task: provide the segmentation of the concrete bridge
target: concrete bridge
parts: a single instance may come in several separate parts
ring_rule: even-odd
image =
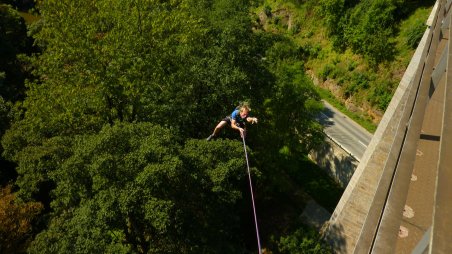
[[[337,253],[452,253],[452,47],[452,37],[451,0],[438,0],[427,22],[427,29],[403,77],[383,118],[324,231],[325,238]]]

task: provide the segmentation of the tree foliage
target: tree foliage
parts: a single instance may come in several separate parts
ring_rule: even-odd
[[[223,107],[221,111],[226,111],[225,104],[232,105],[251,93],[246,91],[250,86],[250,74],[262,68],[255,68],[250,42],[253,37],[248,21],[233,12],[222,18],[226,25],[218,27],[209,19],[196,16],[189,7],[190,1],[157,2],[153,1],[138,1],[126,3],[105,0],[94,3],[88,2],[44,2],[41,11],[43,16],[41,27],[36,35],[37,43],[47,50],[36,60],[37,74],[45,80],[44,84],[33,84],[30,91],[39,93],[43,90],[58,90],[49,96],[53,106],[44,111],[57,116],[59,124],[68,124],[72,121],[82,129],[93,128],[98,130],[100,123],[111,122],[117,119],[128,121],[150,121],[177,128],[190,135],[199,135],[199,129],[208,118],[203,118],[211,108]],[[61,109],[71,110],[69,115]],[[67,129],[67,125],[60,128]]]
[[[327,246],[321,243],[319,239],[321,237],[313,230],[307,229],[302,227],[289,235],[281,238],[278,244],[278,248],[281,253],[300,254],[327,254],[332,253],[332,250]]]
[[[391,60],[394,54],[395,46],[393,38],[397,30],[397,23],[405,13],[404,9],[403,1],[399,0],[368,0],[357,3],[356,1],[334,0],[322,0],[320,3],[320,12],[323,16],[328,30],[333,39],[335,47],[342,50],[346,47],[350,47],[355,53],[360,54],[368,58],[371,63],[376,64],[385,61]]]
[[[15,195],[12,191],[11,184],[1,189],[0,198],[0,251],[3,253],[9,253],[18,252],[19,250],[24,251],[27,241],[31,240],[30,238],[32,231],[32,221],[39,215],[43,208],[42,204],[37,202],[22,203],[18,202]]]
[[[322,128],[320,124],[311,120],[322,110],[323,106],[319,101],[319,97],[311,85],[311,80],[304,74],[304,70],[300,64],[296,64],[292,66],[284,65],[279,71],[278,81],[274,91],[275,97],[266,101],[266,116],[272,125],[269,129],[278,132],[273,136],[278,138],[273,140],[278,148],[290,148],[292,153],[306,154],[322,142],[323,142]]]
[[[241,143],[236,140],[222,139],[210,142],[198,139],[206,137],[215,123],[226,115],[243,99],[251,101],[255,113],[263,123],[259,132],[251,126],[248,140],[255,146],[253,159],[262,167],[252,169],[256,175],[268,173],[268,181],[276,174],[276,167],[265,162],[271,161],[275,150],[288,149],[294,156],[306,153],[320,141],[321,127],[312,120],[321,106],[308,78],[303,74],[302,49],[281,39],[252,32],[248,1],[179,0],[171,1],[140,0],[127,2],[114,0],[78,1],[41,1],[37,7],[42,17],[29,28],[42,52],[31,57],[35,78],[27,83],[26,98],[14,107],[14,121],[2,138],[3,156],[17,165],[17,197],[24,202],[41,201],[46,209],[37,234],[28,251],[32,253],[94,253],[103,252],[126,253],[239,253],[245,251],[241,217],[245,167]]]
[[[105,126],[98,134],[78,136],[75,141],[72,154],[50,177],[59,184],[53,192],[52,208],[55,212],[50,224],[49,229],[38,235],[32,246],[32,253],[102,252],[104,250],[115,252],[162,253],[236,252],[239,248],[237,244],[237,224],[237,215],[233,212],[236,204],[241,198],[240,181],[244,175],[244,161],[241,157],[242,149],[239,143],[230,141],[218,142],[209,146],[205,141],[189,140],[182,147],[175,141],[173,135],[166,129],[146,123],[139,124],[117,124],[112,127]]]
[[[414,49],[417,48],[417,47],[423,36],[426,29],[426,27],[425,23],[421,20],[416,20],[415,24],[407,31],[406,36],[407,37],[406,42],[410,47]]]
[[[285,39],[280,39],[271,46],[266,53],[269,62],[276,79],[275,85],[272,87],[271,94],[264,103],[265,113],[265,117],[270,125],[265,127],[266,131],[275,132],[265,136],[271,147],[278,149],[290,149],[292,153],[306,154],[322,142],[323,142],[322,128],[320,124],[312,120],[322,110],[323,106],[320,101],[320,97],[314,89],[311,80],[307,77],[302,61],[302,56],[304,53],[304,49]],[[274,152],[272,148],[266,146],[266,150]]]
[[[19,174],[23,175],[18,182],[22,192],[27,189],[28,197],[39,190],[39,185],[49,181],[47,173],[54,170],[56,164],[47,159],[56,157],[61,161],[65,155],[54,156],[52,151],[62,152],[72,136],[85,133],[96,133],[106,124],[111,124],[115,121],[149,121],[178,130],[181,134],[196,137],[207,133],[206,122],[213,122],[226,114],[235,103],[249,94],[250,80],[264,69],[255,67],[249,38],[253,38],[252,30],[244,24],[237,28],[232,21],[230,27],[214,27],[209,20],[193,16],[186,1],[163,2],[143,1],[124,3],[117,1],[106,0],[102,1],[45,1],[40,8],[42,17],[35,28],[36,43],[43,48],[43,53],[34,59],[35,73],[40,79],[30,84],[26,99],[23,104],[26,111],[24,118],[15,123],[3,139],[6,157],[18,163]],[[259,90],[260,80],[256,81],[256,88],[251,89]],[[228,18],[236,20],[232,13]],[[258,92],[250,94],[257,96]]]

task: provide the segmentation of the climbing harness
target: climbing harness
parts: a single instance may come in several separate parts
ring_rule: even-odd
[[[249,181],[250,190],[251,194],[252,202],[254,217],[255,226],[257,239],[259,254],[262,254],[262,250],[260,240],[258,226],[256,211],[252,184],[250,171],[248,157],[246,148],[245,139],[243,135],[242,136],[243,143],[245,155],[247,165],[247,169]]]

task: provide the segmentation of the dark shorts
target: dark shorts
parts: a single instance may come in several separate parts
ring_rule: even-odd
[[[232,120],[232,118],[230,116],[226,116],[222,121],[228,122],[227,123],[230,127]],[[241,128],[245,128],[245,124],[244,122],[240,123],[242,122],[237,122],[236,120],[236,126]]]

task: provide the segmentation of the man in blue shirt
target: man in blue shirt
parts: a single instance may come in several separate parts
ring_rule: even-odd
[[[258,119],[255,117],[249,117],[248,115],[250,111],[250,107],[246,105],[242,105],[233,111],[231,115],[224,118],[215,128],[213,132],[207,139],[207,141],[209,141],[213,138],[217,136],[219,132],[225,125],[229,125],[234,129],[240,132],[240,134],[242,138],[246,137],[246,127],[245,122],[253,123],[257,123]]]

